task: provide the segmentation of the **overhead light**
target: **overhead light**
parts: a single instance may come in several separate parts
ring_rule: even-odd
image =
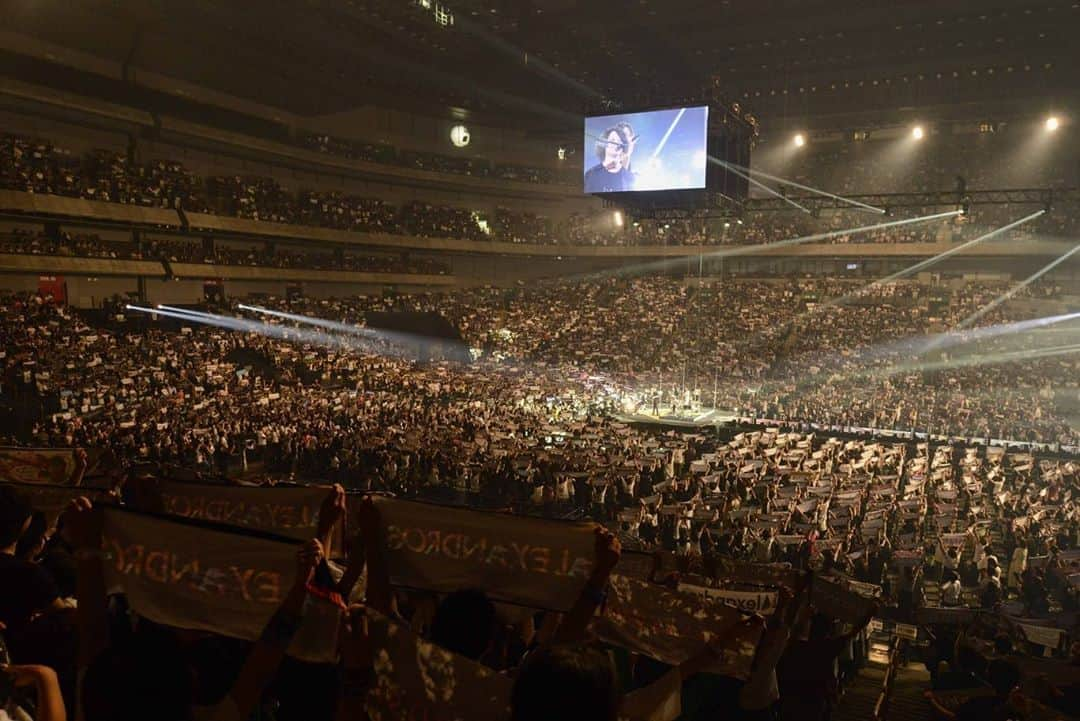
[[[1058,117],[1054,116],[1051,116],[1046,119],[1045,124],[1045,128],[1047,132],[1053,132],[1057,130],[1060,126],[1060,121]]]
[[[915,140],[919,140],[923,139],[924,135],[924,130],[922,126],[917,125],[912,128],[912,136]]]
[[[803,147],[806,142],[805,136],[801,133],[796,133],[793,139],[794,145],[797,147]]]
[[[450,133],[450,139],[453,145],[460,148],[467,146],[471,139],[470,133],[466,126],[460,124],[452,127]]]

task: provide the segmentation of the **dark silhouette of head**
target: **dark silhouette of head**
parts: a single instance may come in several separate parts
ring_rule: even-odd
[[[620,704],[620,690],[610,659],[600,650],[590,647],[555,646],[541,649],[530,655],[523,664],[515,681],[511,699],[511,721],[616,721]]]
[[[484,592],[476,589],[466,589],[454,592],[446,596],[438,606],[435,612],[431,627],[431,641],[448,650],[474,660],[479,659],[490,646],[495,626],[496,611],[494,605]]]

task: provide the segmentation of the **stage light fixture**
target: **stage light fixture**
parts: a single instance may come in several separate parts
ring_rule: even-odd
[[[925,132],[922,126],[917,125],[913,127],[911,132],[912,136],[915,140],[920,140],[924,138]]]
[[[450,139],[452,144],[456,147],[461,148],[465,147],[470,143],[471,137],[470,133],[467,127],[459,124],[452,127],[450,133]]]
[[[1058,117],[1054,116],[1051,116],[1046,119],[1045,124],[1045,128],[1047,132],[1053,132],[1057,130],[1060,126],[1060,121]]]
[[[793,139],[793,142],[796,147],[803,147],[806,142],[805,136],[801,133],[796,133]]]

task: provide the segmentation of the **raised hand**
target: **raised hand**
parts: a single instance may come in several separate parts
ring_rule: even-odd
[[[380,522],[380,515],[378,510],[375,505],[371,496],[366,496],[360,503],[357,514],[357,521],[360,531],[360,535],[366,544],[369,541],[373,542],[377,539]]]
[[[621,556],[621,544],[618,538],[609,531],[601,527],[597,527],[595,531],[595,565],[594,576],[601,575],[606,578],[616,566]]]
[[[339,484],[334,484],[320,505],[318,522],[319,526],[319,537],[322,537],[324,533],[328,533],[334,527],[344,518],[346,511],[346,496],[344,488]]]
[[[322,561],[324,557],[323,546],[321,542],[317,539],[311,539],[302,545],[297,554],[297,569],[296,584],[305,586],[311,582],[316,568]]]
[[[102,545],[102,515],[95,511],[90,500],[85,497],[79,497],[71,501],[62,518],[65,536],[76,550],[99,550]]]

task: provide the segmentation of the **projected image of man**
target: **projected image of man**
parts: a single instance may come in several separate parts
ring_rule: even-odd
[[[631,170],[631,157],[638,139],[629,123],[620,122],[604,131],[596,141],[595,150],[599,162],[587,171],[584,178],[585,192],[590,193],[617,192],[634,190],[636,175]]]

